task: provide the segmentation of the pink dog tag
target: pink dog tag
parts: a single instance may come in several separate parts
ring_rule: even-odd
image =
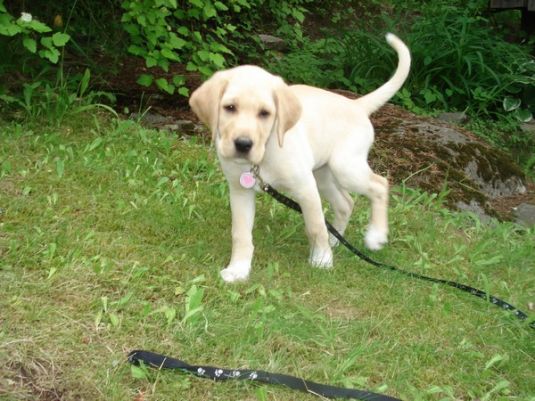
[[[240,179],[240,184],[243,188],[250,189],[254,187],[256,183],[256,180],[252,172],[245,172],[241,174]]]

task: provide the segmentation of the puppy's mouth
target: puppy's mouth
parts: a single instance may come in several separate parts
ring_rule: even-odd
[[[250,158],[238,155],[235,155],[235,156],[231,158],[236,164],[245,165],[255,164],[255,163],[248,159]]]
[[[262,161],[262,157],[257,157],[256,152],[252,153],[244,154],[236,151],[232,158],[232,160],[238,164],[254,164],[252,165],[258,164]]]

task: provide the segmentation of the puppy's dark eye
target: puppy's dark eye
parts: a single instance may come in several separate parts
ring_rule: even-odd
[[[225,110],[226,111],[230,113],[235,113],[237,110],[236,106],[233,104],[227,104],[229,105],[224,105],[223,107]]]
[[[263,109],[259,111],[258,116],[261,118],[266,118],[270,116],[272,114],[267,110]]]

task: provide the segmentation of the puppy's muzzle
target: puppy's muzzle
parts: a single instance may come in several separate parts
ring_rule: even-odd
[[[244,137],[238,137],[238,138],[234,140],[234,145],[237,152],[240,153],[244,155],[248,153],[250,153],[249,152],[253,146],[253,142],[250,138]]]

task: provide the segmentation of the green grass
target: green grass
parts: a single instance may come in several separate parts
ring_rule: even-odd
[[[180,139],[173,135],[143,129],[134,123],[78,115],[67,125],[52,129],[29,125],[4,124],[0,125],[0,400],[311,400],[315,397],[282,388],[237,382],[217,383],[172,372],[132,370],[125,357],[132,348],[163,352],[193,363],[259,369],[287,373],[326,383],[371,389],[409,400],[534,400],[534,333],[508,313],[465,293],[409,279],[368,266],[341,248],[335,251],[335,268],[329,272],[307,266],[307,244],[301,217],[260,195],[255,230],[256,255],[250,281],[239,285],[227,285],[219,277],[219,270],[227,263],[230,249],[227,189],[212,149],[197,139]],[[424,274],[456,280],[481,288],[526,310],[535,295],[535,232],[509,223],[482,226],[474,217],[444,210],[433,196],[406,188],[394,189],[391,202],[391,243],[376,258]],[[367,203],[360,199],[347,236],[360,247],[368,211]]]

